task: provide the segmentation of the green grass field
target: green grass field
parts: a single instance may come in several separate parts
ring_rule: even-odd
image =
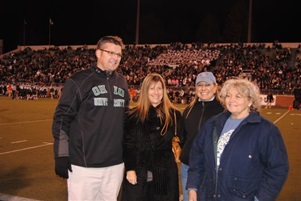
[[[54,167],[51,127],[53,114],[58,100],[45,99],[33,100],[13,100],[7,97],[0,97],[0,200],[14,200],[7,195],[9,195],[38,200],[53,201],[67,200],[67,194],[65,181],[55,176]],[[282,133],[287,147],[290,164],[290,170],[289,177],[278,198],[277,201],[301,201],[301,174],[299,174],[301,167],[301,156],[300,152],[301,140],[301,111],[297,110],[290,111],[286,108],[273,108],[271,109],[261,109],[261,114],[275,123],[280,129]],[[176,105],[180,110],[184,109],[185,105]]]

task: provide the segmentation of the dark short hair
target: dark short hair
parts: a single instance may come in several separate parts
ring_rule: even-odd
[[[117,36],[104,36],[98,41],[97,46],[96,50],[97,49],[101,49],[103,45],[103,44],[108,43],[112,43],[114,44],[122,47],[123,50],[124,46],[123,42],[121,38]]]

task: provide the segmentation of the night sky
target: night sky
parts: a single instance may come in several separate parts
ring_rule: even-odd
[[[125,44],[133,44],[136,40],[136,28],[137,0],[86,0],[78,2],[67,0],[34,0],[21,1],[9,0],[0,3],[0,37],[3,41],[4,53],[17,48],[17,45],[49,45],[74,45],[94,45],[104,35],[117,35],[121,37]],[[140,18],[139,44],[153,44],[179,42],[187,43],[196,42],[247,42],[248,28],[248,13],[249,0],[212,0],[208,1],[198,0],[140,0]],[[300,12],[297,5],[298,1],[288,0],[284,1],[276,0],[252,0],[252,25],[251,42],[301,42],[301,33],[300,29],[301,21]],[[49,28],[49,16],[53,23]]]

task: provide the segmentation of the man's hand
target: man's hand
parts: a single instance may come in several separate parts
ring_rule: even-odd
[[[68,171],[68,169],[71,173],[72,171],[71,165],[69,157],[58,157],[60,158],[55,158],[55,171],[56,175],[57,175],[65,179],[68,179],[69,178]]]

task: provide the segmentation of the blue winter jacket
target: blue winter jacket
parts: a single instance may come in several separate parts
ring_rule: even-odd
[[[279,193],[288,176],[289,166],[286,148],[280,132],[278,128],[273,123],[256,112],[251,112],[235,130],[232,135],[221,156],[219,169],[216,171],[216,156],[214,148],[220,135],[224,125],[230,114],[228,110],[213,117],[207,121],[199,132],[194,140],[190,155],[189,161],[190,167],[188,171],[188,179],[186,188],[200,189],[197,187],[201,185],[201,192],[198,193],[198,200],[207,201],[254,201],[255,196],[261,201],[274,201]],[[215,127],[216,135],[215,140],[213,133]]]

